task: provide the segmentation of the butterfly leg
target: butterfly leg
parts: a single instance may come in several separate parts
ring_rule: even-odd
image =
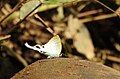
[[[46,58],[50,59],[54,57],[49,56]]]
[[[62,52],[59,56],[61,57],[63,55]]]

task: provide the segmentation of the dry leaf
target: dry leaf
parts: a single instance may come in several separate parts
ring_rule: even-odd
[[[84,24],[80,22],[77,18],[73,18],[73,16],[70,16],[68,22],[68,27],[65,33],[66,37],[71,38],[73,38],[74,42],[73,43],[77,50],[79,52],[84,55],[89,59],[90,59],[94,58],[95,54],[94,53],[94,47],[90,36],[89,33],[88,29],[86,28]]]

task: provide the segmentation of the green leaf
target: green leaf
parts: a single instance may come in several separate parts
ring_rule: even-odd
[[[33,11],[36,7],[40,5],[42,3],[38,0],[33,0],[31,1],[30,1],[24,4],[20,9],[20,19],[22,19],[26,17],[29,13]]]
[[[62,4],[66,3],[80,1],[78,0],[45,0],[44,3],[51,4]]]

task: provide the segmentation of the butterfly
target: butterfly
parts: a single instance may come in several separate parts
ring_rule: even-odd
[[[61,54],[62,46],[60,37],[57,35],[56,35],[50,39],[46,44],[42,45],[36,44],[35,46],[31,46],[27,43],[25,43],[25,46],[29,48],[37,51],[40,52],[40,53],[48,56],[47,58],[59,57],[63,54]]]

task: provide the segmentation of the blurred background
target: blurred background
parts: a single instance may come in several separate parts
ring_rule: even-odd
[[[120,0],[98,0],[100,1],[94,0],[42,0],[43,2],[45,1],[49,1],[44,3],[40,6],[34,11],[37,14],[43,19],[45,24],[49,27],[57,34],[60,36],[62,43],[62,49],[63,57],[70,58],[74,58],[83,60],[87,60],[97,62],[113,68],[119,71],[120,71],[120,17],[119,19],[120,11]],[[38,52],[27,48],[24,44],[27,42],[31,45],[40,44],[44,44],[48,42],[53,36],[45,27],[39,20],[38,18],[34,17],[34,13],[30,14],[30,16],[24,18],[25,13],[20,10],[23,5],[27,3],[30,4],[30,0],[0,0],[0,79],[8,79],[14,75],[16,73],[28,65],[38,60],[44,59],[48,58],[44,55]],[[26,7],[22,7],[27,11],[33,7],[32,3],[31,6]],[[21,16],[25,19],[20,20],[20,12],[24,16]]]

